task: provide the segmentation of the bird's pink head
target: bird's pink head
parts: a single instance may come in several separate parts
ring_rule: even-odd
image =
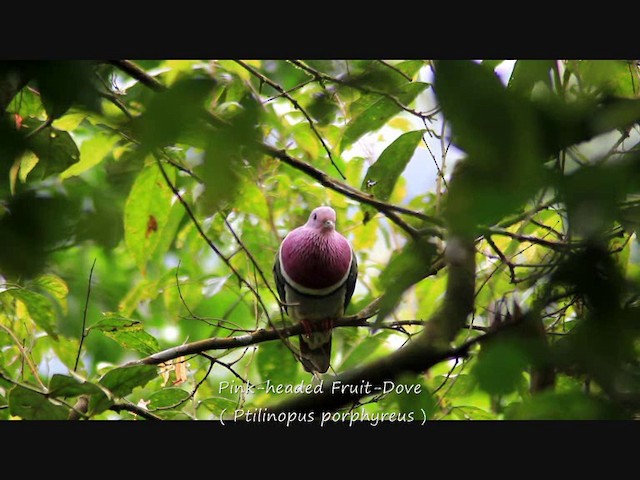
[[[333,208],[326,206],[321,206],[312,211],[308,220],[306,226],[322,232],[330,232],[335,229],[336,217],[336,213]]]

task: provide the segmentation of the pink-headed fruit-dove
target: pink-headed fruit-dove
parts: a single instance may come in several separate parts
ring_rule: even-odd
[[[351,245],[343,235],[336,231],[336,213],[331,207],[321,206],[312,211],[306,224],[289,232],[282,242],[277,253],[273,270],[278,292],[285,309],[292,319],[303,324],[306,333],[300,335],[300,351],[301,361],[306,371],[313,373],[324,373],[329,369],[331,350],[331,331],[334,320],[343,316],[353,294],[357,278],[357,260]]]

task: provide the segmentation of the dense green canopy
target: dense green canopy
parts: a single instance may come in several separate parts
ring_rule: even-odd
[[[640,412],[640,263],[635,232],[640,190],[640,64],[621,60],[436,61],[410,60],[262,60],[70,61],[0,62],[0,419],[200,419],[255,422],[420,422],[441,419],[548,419],[635,418]],[[337,228],[352,242],[359,261],[358,284],[346,317],[335,321],[331,370],[315,380],[297,360],[300,326],[291,322],[279,304],[271,271],[277,248],[287,232],[305,222],[311,209],[330,204],[337,212]]]

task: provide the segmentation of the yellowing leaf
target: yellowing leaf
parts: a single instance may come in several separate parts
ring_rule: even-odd
[[[157,165],[150,165],[141,171],[133,185],[125,205],[124,217],[125,235],[125,243],[135,260],[139,268],[144,271],[148,260],[154,255],[161,238],[161,233],[168,222],[172,208],[182,208],[177,202],[172,206],[173,193],[166,183]],[[170,179],[175,178],[175,171],[167,170]]]
[[[72,113],[63,116],[53,122],[52,126],[57,129],[67,131],[72,131],[85,119],[87,115],[83,113]]]
[[[63,179],[78,175],[99,164],[113,148],[118,139],[117,137],[103,134],[98,134],[82,143],[80,150],[80,157],[79,161],[73,164],[59,175]]]
[[[388,122],[388,126],[402,130],[403,132],[407,132],[412,130],[415,128],[411,121],[406,118],[401,116],[397,116]]]

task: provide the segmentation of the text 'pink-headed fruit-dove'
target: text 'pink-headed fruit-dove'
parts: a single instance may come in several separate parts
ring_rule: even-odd
[[[278,292],[288,314],[295,321],[303,324],[306,333],[300,335],[300,353],[302,363],[306,371],[313,373],[324,373],[329,369],[331,352],[331,331],[334,320],[343,317],[354,291],[357,278],[357,259],[350,244],[344,236],[336,231],[336,213],[331,207],[321,206],[312,211],[306,224],[291,231],[283,240],[278,251],[273,270]]]

